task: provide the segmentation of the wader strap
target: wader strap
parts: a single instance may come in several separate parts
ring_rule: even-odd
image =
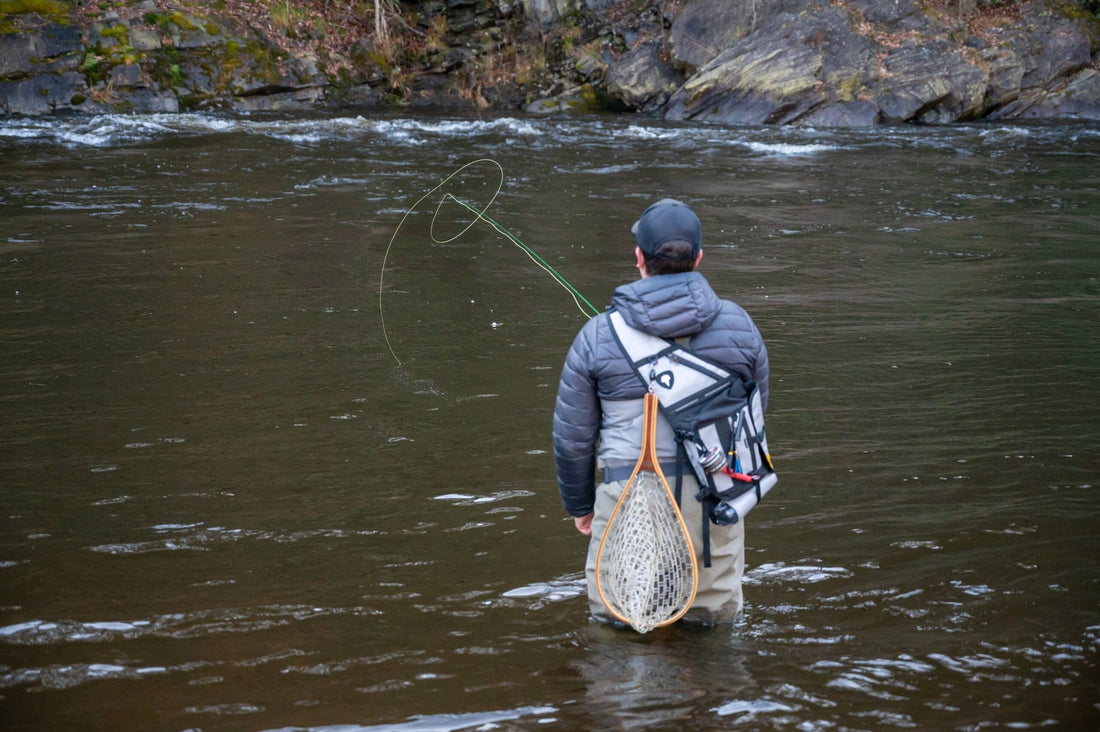
[[[683,463],[686,458],[686,454],[684,450],[683,444],[678,442],[674,495],[675,500],[678,507],[682,507],[681,498],[682,500],[683,470]]]
[[[713,496],[708,495],[701,500],[702,516],[702,531],[701,529],[703,544],[703,566],[707,568],[711,567],[710,538],[710,511],[716,502]]]

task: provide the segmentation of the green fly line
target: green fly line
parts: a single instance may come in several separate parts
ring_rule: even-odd
[[[486,214],[503,187],[504,173],[502,166],[494,159],[482,158],[467,163],[454,171],[421,197],[405,212],[391,236],[384,254],[379,281],[379,315],[387,348],[398,364],[402,364],[391,343],[386,326],[383,304],[384,282],[387,261],[400,231],[406,220],[419,205],[438,191],[450,181],[469,167],[480,164],[490,164],[496,168],[499,176],[496,187],[489,201],[480,209],[449,193],[444,193],[433,214],[429,230],[432,241],[437,244],[446,244],[454,241],[463,235],[479,221],[483,221],[520,249],[541,269],[551,276],[557,284],[567,291],[583,315],[590,317],[600,312],[582,294],[536,252],[508,230]],[[435,225],[441,209],[449,201],[457,202],[476,216],[455,235],[445,239],[436,238]]]

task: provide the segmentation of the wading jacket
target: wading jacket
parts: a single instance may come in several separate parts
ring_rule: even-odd
[[[553,445],[557,477],[564,507],[572,516],[584,516],[593,511],[597,467],[633,467],[640,457],[645,386],[613,336],[607,312],[590,319],[581,329],[567,354],[558,389],[553,424]],[[737,304],[718,297],[702,274],[691,272],[648,277],[615,289],[611,303],[632,327],[669,340],[682,339],[693,352],[757,383],[763,405],[767,407],[769,367],[765,343],[749,315]],[[675,462],[676,446],[672,430],[662,416],[658,419],[657,454],[662,465]]]

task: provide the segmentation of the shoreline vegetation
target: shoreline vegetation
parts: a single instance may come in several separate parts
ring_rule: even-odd
[[[611,111],[720,124],[781,124],[834,127],[910,123],[940,124],[985,119],[1100,121],[1100,0],[425,0],[413,2],[385,0],[0,0],[0,116],[74,113],[304,110],[320,108],[430,108],[540,113]]]

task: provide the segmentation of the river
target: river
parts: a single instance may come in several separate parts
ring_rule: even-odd
[[[836,131],[672,125],[640,117],[476,118],[420,112],[407,116],[119,116],[0,120],[0,712],[4,730],[357,730],[1094,729],[1100,724],[1100,128],[1084,126],[971,125]],[[583,540],[559,505],[550,449],[550,418],[562,359],[585,316],[568,293],[505,236],[445,196],[492,205],[487,214],[602,310],[615,286],[635,278],[630,226],[645,205],[667,195],[691,202],[704,224],[703,274],[752,314],[769,347],[772,375],[767,432],[780,483],[748,517],[745,622],[728,629],[661,628],[643,636],[591,623],[583,595]]]

